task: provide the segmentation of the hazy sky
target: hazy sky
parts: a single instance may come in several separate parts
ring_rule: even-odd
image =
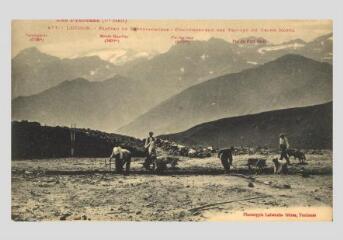
[[[269,20],[130,20],[122,22],[105,20],[98,22],[78,22],[69,20],[65,22],[53,20],[16,20],[12,22],[12,56],[14,56],[23,49],[34,46],[38,47],[43,52],[60,57],[72,57],[85,55],[90,52],[105,51],[117,51],[121,49],[132,49],[139,52],[165,52],[174,44],[176,39],[185,38],[196,40],[206,40],[212,37],[222,38],[230,42],[239,38],[253,36],[262,37],[273,43],[278,43],[297,38],[309,41],[321,35],[332,32],[332,22],[329,20]],[[106,43],[103,41],[109,37],[100,37],[101,34],[106,35],[116,35],[122,37],[119,43]],[[43,42],[38,42],[32,41],[33,36],[38,34],[45,35]],[[141,31],[140,28],[150,28],[150,31]],[[162,31],[155,30],[162,27]],[[280,29],[287,30],[286,32],[280,31]],[[112,37],[108,39],[117,39]],[[123,28],[128,30],[120,30]],[[170,31],[163,31],[166,29]]]

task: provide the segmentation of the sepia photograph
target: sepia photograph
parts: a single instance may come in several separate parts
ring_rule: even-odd
[[[67,19],[12,19],[11,27],[11,220],[17,222],[76,221],[151,222],[266,222],[270,221],[293,222],[333,222],[333,35],[333,21],[329,19],[294,20],[266,19],[171,20],[85,18]]]

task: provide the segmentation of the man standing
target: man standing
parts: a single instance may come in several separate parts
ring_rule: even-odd
[[[289,145],[288,140],[285,135],[286,134],[281,133],[280,136],[279,142],[281,154],[280,156],[280,160],[283,160],[285,158],[287,162],[287,164],[291,164],[290,163],[287,151],[288,151]]]
[[[226,173],[229,173],[230,171],[230,167],[232,164],[233,159],[232,155],[232,151],[235,149],[232,146],[231,148],[221,149],[218,153],[218,159],[219,157]]]
[[[156,154],[155,143],[155,138],[153,136],[153,132],[149,132],[149,137],[146,139],[145,144],[144,146],[146,151],[146,156],[147,154],[145,161],[143,165],[147,170],[150,169],[151,159],[152,161],[152,156]]]

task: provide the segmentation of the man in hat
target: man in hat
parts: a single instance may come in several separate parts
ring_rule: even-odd
[[[149,132],[149,135],[145,142],[145,145],[144,145],[146,152],[146,156],[147,154],[145,161],[143,165],[146,169],[150,169],[150,165],[151,163],[152,157],[156,155],[155,142],[155,138],[153,136],[153,132]]]
[[[286,134],[282,133],[278,136],[280,136],[279,140],[280,152],[281,150],[280,160],[286,159],[287,163],[287,164],[291,164],[290,163],[287,151],[288,151],[289,145],[288,140],[285,135]]]

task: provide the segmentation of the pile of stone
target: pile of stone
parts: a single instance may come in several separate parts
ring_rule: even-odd
[[[213,152],[214,154],[217,150],[212,147],[190,147],[179,144],[172,141],[162,139],[158,139],[157,142],[157,146],[160,147],[170,155],[177,156],[181,156],[195,158],[202,158],[211,157]]]
[[[278,152],[274,150],[267,147],[256,147],[240,146],[236,146],[235,145],[233,154],[236,155],[252,155],[256,154],[263,155],[269,155],[273,153]]]

